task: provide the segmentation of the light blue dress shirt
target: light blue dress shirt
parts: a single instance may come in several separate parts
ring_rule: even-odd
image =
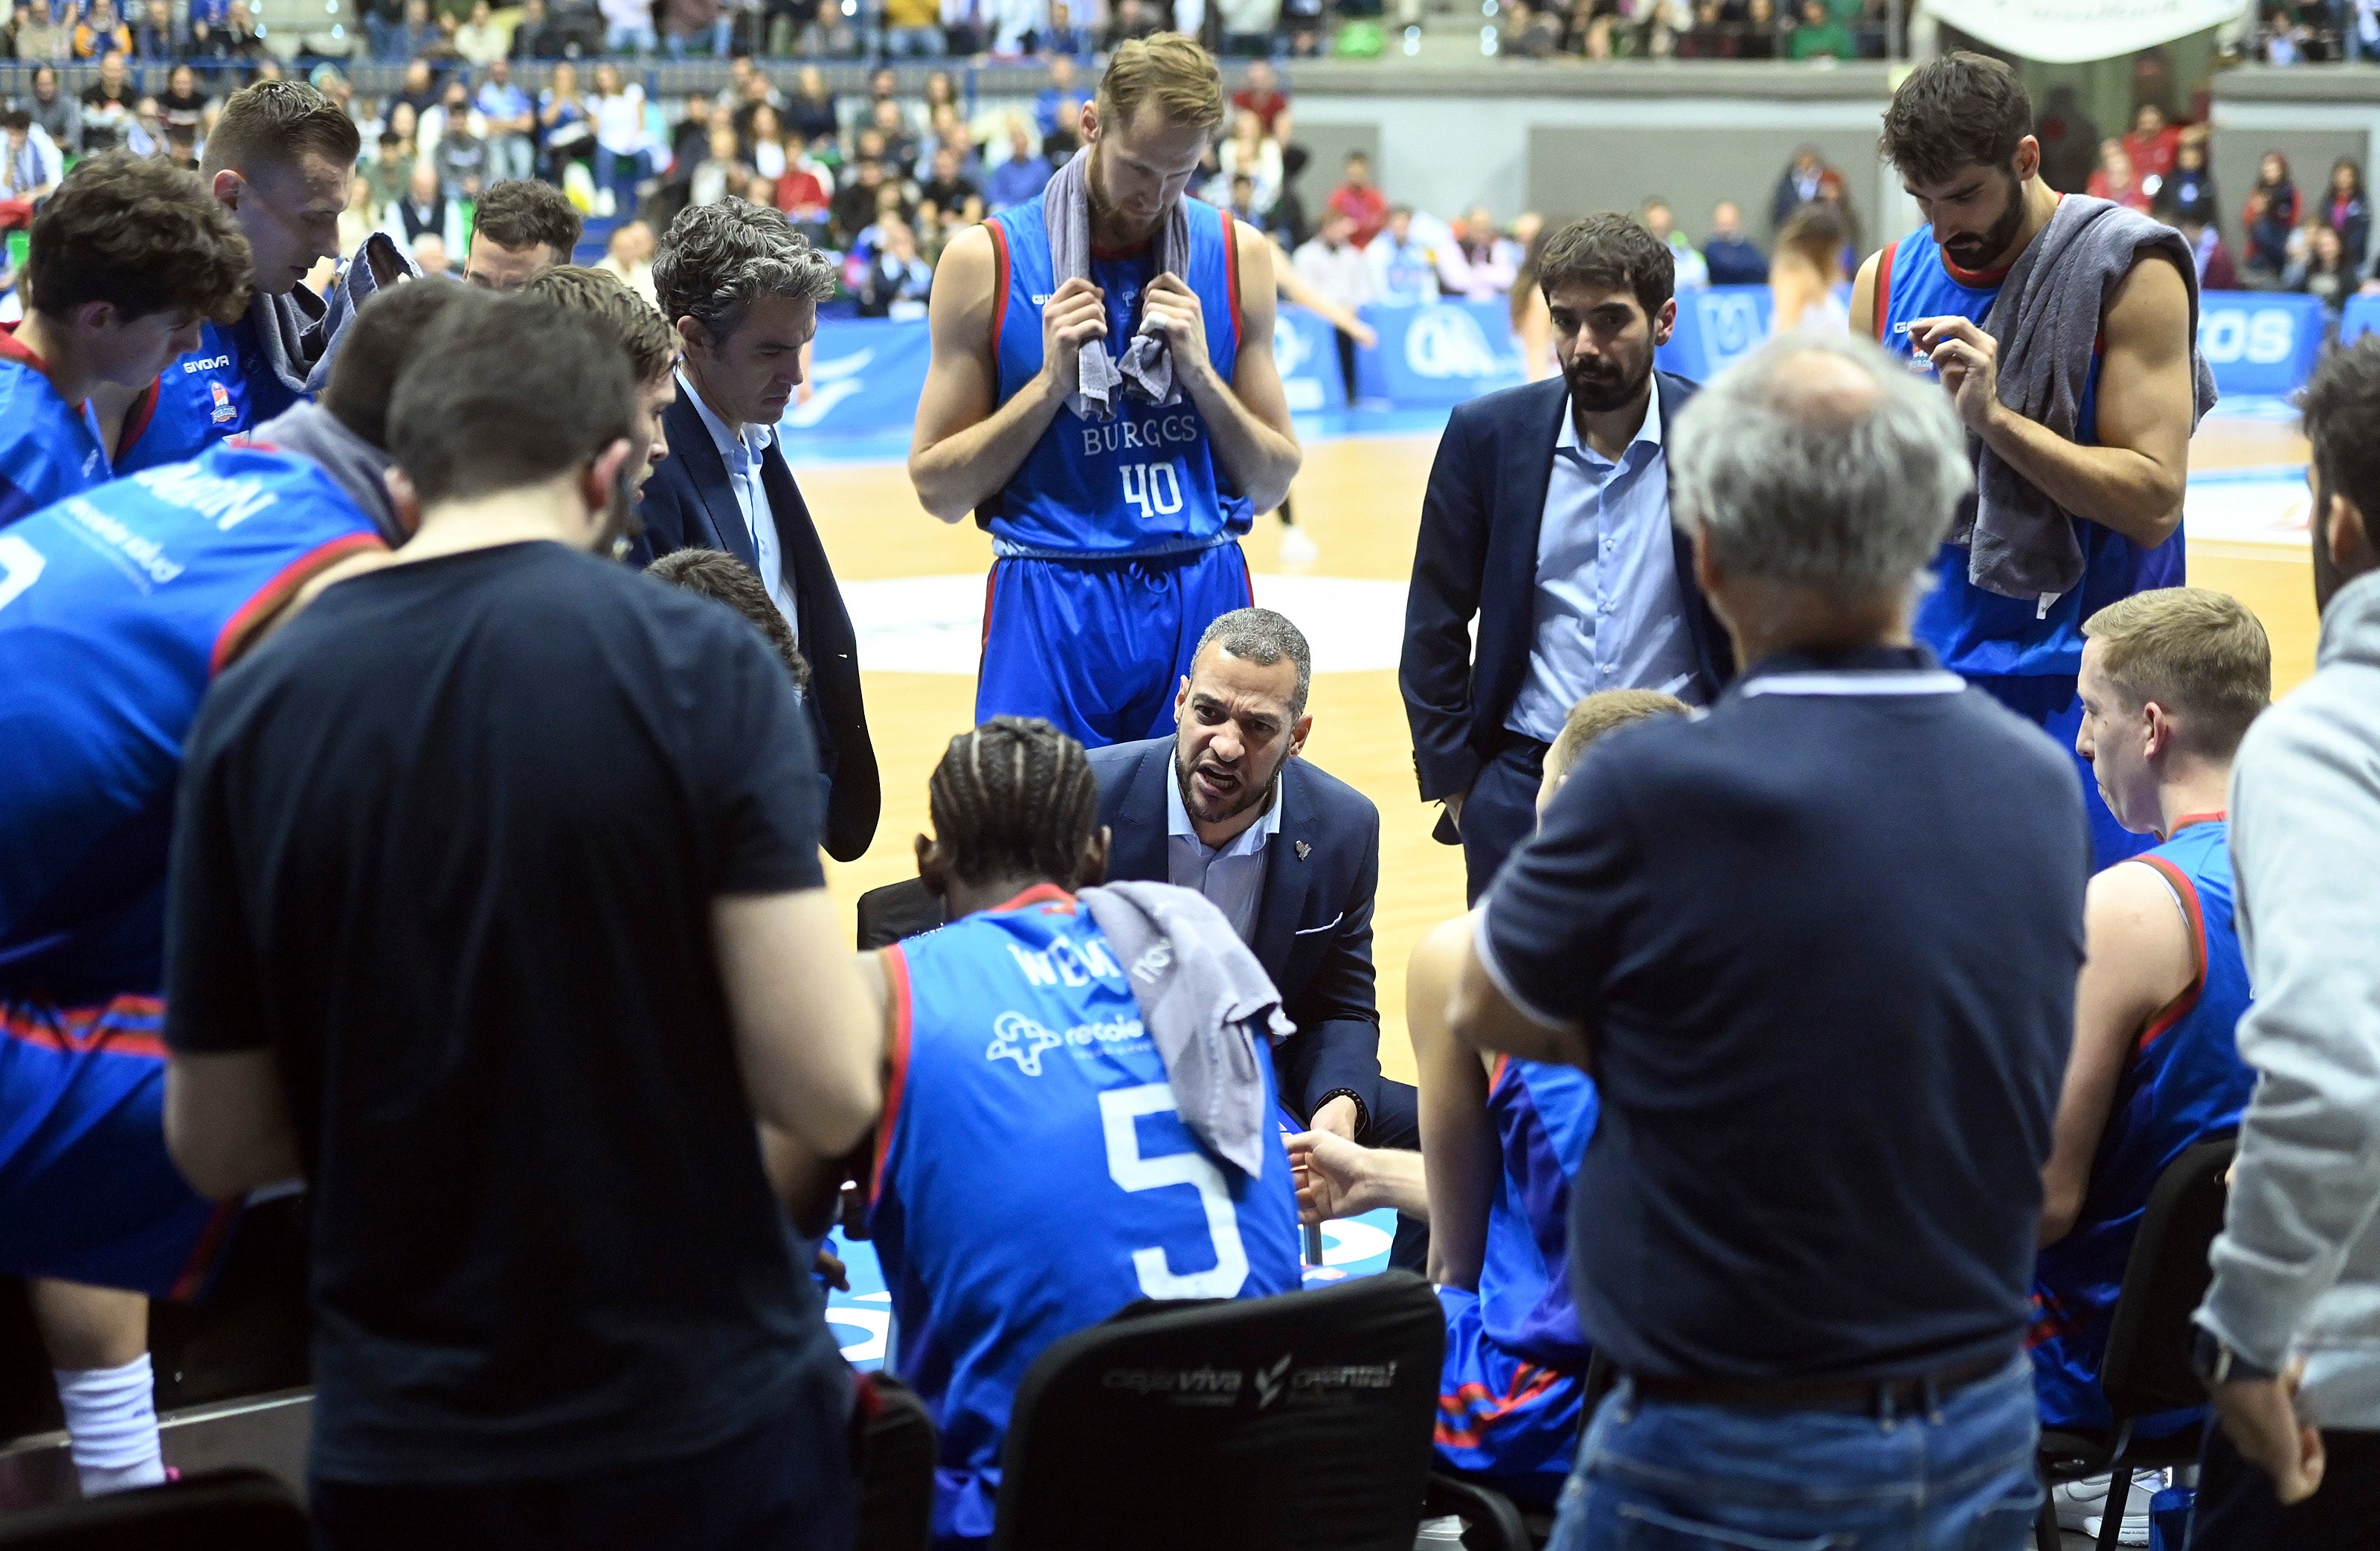
[[[1266,815],[1220,848],[1209,849],[1198,838],[1180,791],[1178,775],[1170,773],[1167,781],[1170,883],[1198,892],[1219,909],[1243,942],[1252,942],[1264,880],[1268,842],[1279,832],[1281,822],[1281,788],[1277,783]]]
[[[785,577],[781,541],[762,480],[761,462],[776,438],[776,427],[761,425],[729,426],[704,400],[682,368],[676,374],[679,395],[691,400],[722,459],[757,560],[756,569],[765,589],[798,641],[800,637],[798,610],[791,578]]]
[[[1590,693],[1615,689],[1652,689],[1699,702],[1694,654],[1673,546],[1660,396],[1656,386],[1642,427],[1615,463],[1581,441],[1574,415],[1565,413],[1556,446],[1539,531],[1533,604],[1533,640],[1529,668],[1505,725],[1509,730],[1551,743],[1572,705]]]

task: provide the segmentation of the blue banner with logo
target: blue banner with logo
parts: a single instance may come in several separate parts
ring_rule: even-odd
[[[789,409],[781,423],[785,432],[808,436],[864,435],[907,430],[915,421],[930,357],[929,327],[924,321],[832,320],[820,325],[812,353],[810,398]]]
[[[1318,315],[1292,304],[1282,304],[1277,311],[1274,334],[1275,359],[1291,412],[1304,414],[1342,409],[1347,406],[1345,381],[1341,369],[1336,328]]]
[[[2338,333],[2338,341],[2341,345],[2350,344],[2363,334],[2380,328],[2380,295],[2357,295],[2349,299],[2345,305]]]
[[[1767,340],[1771,326],[1774,299],[1766,286],[1725,286],[1691,290],[1679,295],[1676,324],[1670,341],[1655,352],[1658,368],[1699,383],[1706,382]]]
[[[1398,409],[1451,406],[1491,390],[1520,385],[1524,379],[1520,348],[1512,333],[1508,303],[1499,300],[1430,303],[1408,306],[1366,306],[1360,314],[1379,335],[1377,346],[1358,352],[1357,377],[1359,397],[1386,400]]]
[[[2288,395],[2309,380],[2319,360],[2325,334],[2322,304],[2313,297],[2284,293],[2211,291],[2201,294],[2199,346],[2223,395]]]

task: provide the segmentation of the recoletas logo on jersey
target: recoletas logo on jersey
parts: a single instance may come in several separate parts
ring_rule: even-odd
[[[1014,1060],[1025,1076],[1041,1076],[1041,1053],[1063,1044],[1063,1038],[1025,1015],[1014,1010],[1002,1013],[994,1022],[994,1037],[986,1052],[987,1062],[1004,1057]]]

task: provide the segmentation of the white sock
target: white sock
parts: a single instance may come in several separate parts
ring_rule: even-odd
[[[165,1481],[154,1406],[151,1357],[145,1352],[133,1361],[115,1369],[54,1370],[81,1490],[86,1498]]]

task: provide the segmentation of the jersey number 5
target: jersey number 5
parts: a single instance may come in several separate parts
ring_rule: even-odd
[[[1138,507],[1143,521],[1150,521],[1157,516],[1169,516],[1181,510],[1183,500],[1179,476],[1172,461],[1151,463],[1127,464],[1119,467],[1124,501]]]
[[[1172,1271],[1162,1246],[1135,1250],[1131,1256],[1142,1292],[1151,1299],[1232,1298],[1238,1294],[1249,1272],[1249,1264],[1237,1223],[1236,1213],[1220,1171],[1202,1153],[1192,1151],[1153,1158],[1141,1156],[1135,1121],[1141,1116],[1175,1113],[1176,1105],[1170,1085],[1160,1082],[1103,1092],[1099,1094],[1110,1174],[1126,1192],[1184,1185],[1195,1187],[1201,1201],[1217,1263],[1213,1268],[1184,1275]]]
[[[4,607],[30,587],[45,568],[47,559],[20,535],[0,533],[0,607]]]

